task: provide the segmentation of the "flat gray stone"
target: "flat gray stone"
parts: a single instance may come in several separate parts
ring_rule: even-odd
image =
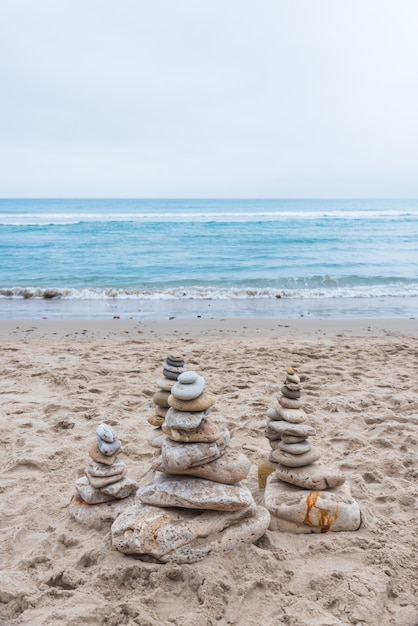
[[[294,443],[287,443],[283,441],[279,441],[278,447],[281,451],[286,452],[289,454],[298,455],[308,453],[311,449],[311,443],[305,438],[302,442]]]
[[[127,472],[126,467],[120,472],[118,474],[114,474],[109,476],[101,476],[103,477],[92,476],[87,467],[86,471],[86,475],[91,486],[97,489],[102,489],[107,486],[114,483],[122,480],[126,476]]]
[[[229,431],[225,429],[220,437],[216,442],[210,443],[179,443],[171,441],[168,437],[162,442],[161,452],[164,462],[171,471],[182,470],[212,461],[222,455],[230,440],[230,436]]]
[[[269,419],[270,420],[282,420],[283,418],[279,415],[278,411],[274,408],[269,408],[266,413],[266,415]]]
[[[275,439],[279,438],[283,434],[307,438],[316,434],[315,428],[309,425],[305,424],[293,424],[283,420],[281,421],[271,421],[269,422],[265,431],[265,436],[270,439]]]
[[[241,511],[229,512],[207,511],[194,511],[186,509],[164,509],[150,505],[136,504],[123,511],[114,522],[111,529],[112,547],[126,554],[135,554],[144,560],[150,560],[164,563],[171,562],[182,564],[196,562],[208,557],[222,555],[243,545],[255,542],[266,532],[270,522],[270,515],[264,507],[248,507]]]
[[[278,448],[272,451],[270,455],[270,460],[281,464],[287,467],[300,467],[308,465],[320,459],[320,453],[315,449],[311,447],[309,451],[303,454],[299,454],[295,455],[284,452]],[[293,444],[296,445],[301,445],[299,444]]]
[[[345,477],[339,470],[335,470],[320,463],[315,463],[311,465],[294,468],[287,467],[277,464],[274,479],[278,479],[301,488],[311,490],[322,490],[336,487],[342,485],[345,481]]]
[[[183,508],[224,511],[236,511],[254,504],[253,498],[249,489],[240,485],[228,485],[200,478],[185,476],[172,476],[158,472],[156,472],[153,484],[138,489],[137,496],[144,504],[163,507],[179,507]]]
[[[350,488],[347,482],[333,489],[318,491],[305,490],[281,481],[275,472],[268,477],[264,495],[264,504],[271,514],[270,530],[283,530],[298,533],[354,531],[359,528],[361,522],[360,505],[352,498]]]
[[[208,463],[181,470],[172,470],[165,464],[161,455],[153,459],[152,464],[152,468],[157,471],[168,473],[194,476],[226,484],[237,483],[246,478],[250,470],[251,463],[247,456],[235,450],[228,447],[222,455],[216,459]]]
[[[87,467],[86,471],[90,475],[94,477],[106,477],[119,474],[125,469],[125,463],[122,461],[117,461],[110,465],[99,463],[92,461]]]
[[[138,483],[130,478],[124,477],[122,480],[116,483],[113,483],[101,489],[102,493],[110,495],[116,499],[122,499],[127,497],[135,493],[138,488]]]
[[[87,478],[88,477],[81,477],[76,481],[75,485],[76,491],[79,497],[86,503],[91,505],[95,504],[99,504],[110,501],[115,499],[114,497],[108,494],[103,493],[99,490],[91,486]]]
[[[135,495],[128,496],[127,498],[120,500],[113,500],[99,504],[88,504],[77,494],[73,496],[68,508],[70,516],[78,522],[87,526],[101,530],[105,524],[109,525],[127,508],[131,506],[135,503]]]
[[[115,439],[114,441],[110,443],[103,440],[98,437],[97,440],[97,446],[101,454],[109,457],[115,455],[119,451],[121,447],[121,443],[119,439]]]

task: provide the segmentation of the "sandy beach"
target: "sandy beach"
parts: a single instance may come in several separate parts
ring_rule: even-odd
[[[416,549],[418,486],[418,393],[414,386],[418,377],[418,319],[311,320],[241,319],[151,320],[0,320],[0,346],[2,355],[0,409],[1,447],[0,626],[121,626],[287,625],[292,626],[416,626],[418,622],[418,558]],[[361,509],[362,521],[359,531],[300,535],[270,530],[258,541],[228,554],[185,565],[149,563],[109,548],[110,524],[94,529],[76,522],[68,513],[76,479],[84,474],[97,425],[105,420],[118,431],[129,476],[139,481],[149,472],[153,451],[146,439],[153,429],[146,419],[152,413],[151,402],[167,351],[175,348],[183,354],[188,368],[205,376],[207,388],[217,396],[213,414],[231,432],[231,446],[246,453],[252,465],[245,483],[260,504],[264,495],[258,486],[257,465],[268,458],[269,446],[264,434],[267,409],[273,405],[288,365],[300,373],[309,421],[316,429],[315,445],[320,449],[323,462],[344,472]]]

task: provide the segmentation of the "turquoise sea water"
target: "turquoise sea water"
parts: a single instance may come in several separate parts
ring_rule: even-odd
[[[90,318],[116,315],[139,318],[244,316],[295,317],[414,317],[418,299],[418,200],[127,200],[107,199],[14,200],[2,199],[0,203],[0,318]]]

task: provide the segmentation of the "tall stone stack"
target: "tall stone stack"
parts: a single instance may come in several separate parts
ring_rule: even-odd
[[[163,437],[154,438],[154,444],[159,448],[151,465],[155,472],[153,482],[138,490],[137,497],[141,501],[120,515],[112,527],[112,544],[123,553],[134,554],[161,562],[191,563],[211,555],[224,553],[243,544],[252,543],[262,536],[269,525],[270,517],[268,511],[263,507],[256,506],[250,491],[240,483],[248,474],[251,464],[245,455],[236,452],[230,448],[230,435],[228,430],[219,426],[209,416],[215,401],[214,395],[206,390],[204,378],[195,372],[188,371],[181,374],[172,388],[168,399],[169,407],[162,428]]]
[[[109,425],[102,423],[96,428],[96,440],[90,448],[89,453],[91,460],[85,471],[85,476],[78,479],[75,484],[76,494],[69,505],[69,512],[74,518],[83,523],[97,525],[96,522],[108,520],[113,521],[123,508],[133,503],[133,497],[138,487],[138,483],[126,476],[127,472],[124,461],[119,460],[118,455],[121,450],[121,443],[115,430]]]
[[[147,418],[149,423],[156,428],[160,428],[164,421],[167,412],[169,408],[168,400],[173,384],[176,382],[179,375],[187,370],[183,356],[176,350],[171,350],[164,361],[162,375],[156,382],[159,388],[153,396],[154,410],[154,414]]]
[[[293,368],[287,368],[285,380],[280,392],[276,406],[267,411],[268,420],[265,435],[269,440],[271,451],[268,463],[259,464],[259,485],[265,486],[264,503],[271,515],[270,529],[276,529],[301,533],[352,530],[357,530],[361,524],[359,504],[352,498],[349,485],[344,476],[339,472],[319,463],[320,452],[312,446],[309,437],[316,435],[315,428],[306,423],[307,417],[303,407],[301,378]]]

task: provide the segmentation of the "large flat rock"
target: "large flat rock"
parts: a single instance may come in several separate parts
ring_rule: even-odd
[[[208,557],[226,553],[242,545],[253,543],[264,534],[270,524],[270,515],[264,507],[255,506],[247,508],[243,511],[228,512],[206,511],[194,511],[186,509],[167,509],[141,504],[135,504],[123,512],[114,522],[111,529],[112,544],[114,548],[126,554],[135,554],[144,560],[161,562],[192,563]]]
[[[121,500],[113,500],[99,504],[87,504],[77,493],[72,499],[68,508],[70,516],[78,522],[82,524],[93,528],[100,529],[107,524],[110,525],[118,516],[121,512],[135,503],[135,494]]]
[[[246,508],[254,503],[252,495],[248,488],[237,484],[233,485],[228,485],[213,481],[194,477],[178,475],[172,475],[156,472],[153,484],[138,489],[137,496],[144,504],[163,507],[180,507],[190,509],[200,509],[222,511],[234,511]]]
[[[299,533],[353,531],[359,528],[361,521],[360,505],[353,499],[348,482],[332,489],[320,491],[314,491],[300,488],[284,482],[277,478],[276,472],[268,476],[264,496],[264,504],[271,514],[270,529]]]

